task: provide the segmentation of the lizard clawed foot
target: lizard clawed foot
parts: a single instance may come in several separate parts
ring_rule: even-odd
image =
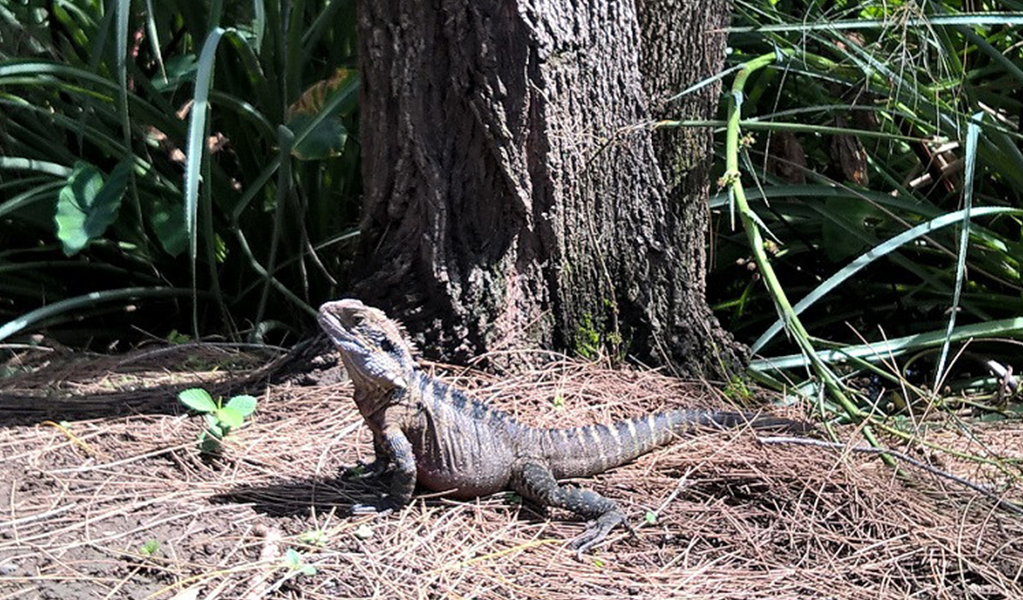
[[[628,526],[624,514],[618,510],[614,510],[606,513],[593,520],[588,521],[586,530],[580,535],[574,539],[569,544],[569,548],[576,550],[577,559],[582,560],[583,555],[594,546],[604,540],[610,531],[618,524],[624,523]]]

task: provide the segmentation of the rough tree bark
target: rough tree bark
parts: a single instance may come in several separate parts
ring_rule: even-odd
[[[359,0],[359,19],[364,197],[363,244],[365,274],[356,294],[402,318],[428,354],[461,360],[488,351],[520,346],[586,350],[598,341],[692,374],[717,374],[740,361],[740,353],[715,321],[704,299],[708,132],[653,132],[648,124],[660,115],[707,118],[716,110],[719,88],[711,85],[672,103],[666,99],[722,68],[725,37],[708,31],[725,25],[725,1],[648,0],[644,2],[484,0]]]

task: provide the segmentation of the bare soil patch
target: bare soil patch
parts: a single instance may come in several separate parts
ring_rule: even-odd
[[[638,528],[638,539],[620,532],[583,563],[563,543],[581,532],[584,525],[561,511],[544,514],[505,492],[466,503],[418,494],[409,508],[388,516],[349,516],[348,507],[383,490],[381,481],[340,477],[345,467],[371,457],[371,444],[345,383],[313,387],[248,382],[246,390],[260,398],[254,420],[233,434],[219,459],[202,456],[196,442],[203,422],[182,412],[174,397],[180,388],[198,384],[219,392],[263,360],[239,354],[192,350],[156,356],[103,358],[30,365],[24,374],[0,380],[0,598],[256,599],[261,598],[864,598],[1023,598],[1023,519],[950,482],[909,467],[901,478],[876,458],[823,448],[761,445],[749,431],[715,432],[684,439],[622,468],[579,482],[619,501]],[[445,376],[526,422],[546,427],[610,420],[671,406],[727,406],[709,387],[653,374],[560,360],[539,371],[498,378],[473,372],[447,371]],[[1023,460],[1023,425],[1017,422],[962,429],[933,427],[935,440],[971,452],[1014,459],[1000,470],[967,461],[944,461],[937,466],[978,482],[1002,484],[1006,497],[1019,499],[1023,493],[1010,485]],[[938,455],[915,453],[916,458],[933,463]]]

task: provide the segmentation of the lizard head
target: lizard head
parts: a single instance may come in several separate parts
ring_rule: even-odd
[[[399,326],[380,310],[366,305],[356,299],[344,299],[323,304],[319,309],[318,318],[319,323],[338,349],[347,370],[357,384],[384,389],[402,388],[407,387],[415,363]]]

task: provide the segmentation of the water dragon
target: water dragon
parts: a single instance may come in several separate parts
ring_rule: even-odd
[[[366,471],[377,474],[393,470],[389,491],[379,503],[354,505],[353,512],[360,513],[397,509],[409,503],[417,481],[426,488],[458,498],[469,498],[511,489],[535,504],[566,509],[588,519],[587,528],[569,544],[580,555],[602,541],[615,526],[628,523],[617,503],[593,491],[559,484],[558,479],[588,477],[628,462],[698,427],[800,428],[800,422],[774,417],[713,410],[668,410],[610,423],[558,429],[541,429],[521,424],[505,413],[467,395],[463,391],[419,370],[400,326],[381,311],[352,298],[325,303],[319,310],[318,321],[337,349],[354,386],[354,401],[373,435],[375,458]]]

